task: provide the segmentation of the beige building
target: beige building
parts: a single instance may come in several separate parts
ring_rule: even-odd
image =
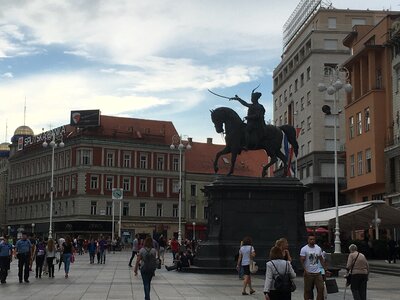
[[[297,160],[297,176],[304,184],[310,188],[306,195],[305,207],[306,211],[334,206],[334,140],[333,136],[334,122],[333,116],[325,116],[321,109],[324,104],[334,107],[334,96],[318,92],[318,83],[325,83],[324,68],[340,66],[351,54],[349,49],[343,45],[342,41],[356,24],[375,25],[385,16],[387,12],[336,9],[331,6],[322,8],[321,1],[301,1],[296,9],[285,25],[284,48],[281,61],[274,71],[273,75],[274,125],[291,124],[300,129],[298,140],[299,144],[299,156]],[[340,113],[337,131],[338,169],[339,189],[346,188],[345,173],[345,139],[344,116]],[[344,109],[345,97],[343,90],[339,95],[339,101],[336,106],[339,111]],[[340,194],[339,203],[344,204],[347,200]]]

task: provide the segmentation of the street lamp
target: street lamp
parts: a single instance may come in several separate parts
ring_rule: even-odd
[[[53,202],[54,182],[54,162],[55,148],[58,147],[62,148],[65,146],[63,141],[56,143],[55,139],[55,135],[53,131],[52,133],[52,139],[50,143],[47,143],[46,139],[42,144],[44,148],[47,148],[49,145],[52,149],[51,164],[51,181],[50,194],[50,198],[49,227],[49,231],[48,238],[52,240],[52,222],[53,206]]]
[[[35,223],[32,223],[31,225],[32,229],[32,233],[34,233]]]
[[[195,242],[196,237],[195,239],[195,229],[196,223],[194,222],[192,223],[193,229],[193,239]]]
[[[179,244],[181,244],[182,238],[181,223],[181,219],[182,201],[182,154],[185,149],[190,150],[191,146],[190,141],[183,141],[182,138],[187,136],[178,135],[174,135],[172,138],[172,144],[170,145],[170,149],[173,150],[178,149],[179,151],[179,194],[178,215],[178,240]]]
[[[349,81],[349,71],[346,69],[348,68],[336,66],[335,68],[327,66],[324,69],[325,77],[330,81],[328,86],[324,83],[318,83],[318,92],[326,92],[330,95],[335,95],[334,100],[333,113],[329,105],[324,105],[321,110],[327,115],[332,115],[334,118],[334,162],[335,196],[335,206],[336,210],[335,227],[335,249],[334,253],[341,253],[340,229],[339,224],[339,207],[338,184],[338,172],[337,149],[337,121],[338,115],[342,112],[337,110],[337,102],[339,99],[339,91],[343,88],[346,93],[352,93],[352,87]],[[346,82],[345,85],[341,80],[341,78],[344,78]]]
[[[10,237],[11,231],[11,226],[10,225],[7,227],[8,231],[8,237]]]

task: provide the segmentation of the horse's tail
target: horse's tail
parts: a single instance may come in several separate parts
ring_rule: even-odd
[[[297,142],[296,135],[296,130],[293,126],[289,125],[283,125],[278,127],[284,132],[287,137],[288,141],[292,146],[294,151],[295,156],[297,157],[298,153],[299,146]]]

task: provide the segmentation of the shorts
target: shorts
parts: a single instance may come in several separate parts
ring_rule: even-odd
[[[243,270],[243,274],[246,275],[250,275],[250,266],[248,265],[242,265]]]

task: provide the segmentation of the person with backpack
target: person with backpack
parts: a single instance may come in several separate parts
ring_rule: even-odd
[[[56,245],[53,239],[49,239],[46,248],[46,258],[48,269],[49,278],[54,278],[54,261],[56,257]]]
[[[144,287],[145,300],[150,300],[151,281],[154,275],[155,275],[155,271],[157,267],[157,252],[155,248],[153,248],[153,240],[151,237],[147,237],[144,242],[143,248],[138,253],[136,262],[134,270],[134,275],[137,276],[139,265]]]
[[[46,246],[43,240],[44,239],[40,237],[36,246],[35,253],[36,270],[36,274],[35,278],[41,278],[43,266],[45,260],[46,250]]]
[[[271,260],[267,262],[266,267],[266,275],[264,287],[265,300],[291,300],[292,284],[292,280],[297,276],[293,269],[290,262],[285,260],[281,247],[274,246],[270,251],[269,258]]]

